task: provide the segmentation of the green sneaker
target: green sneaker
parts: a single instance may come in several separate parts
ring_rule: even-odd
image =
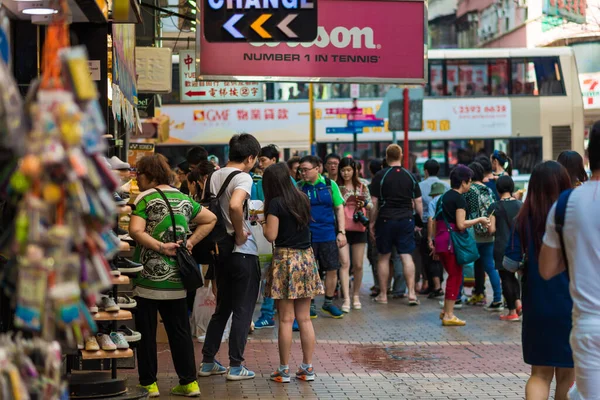
[[[144,386],[140,385],[140,387],[148,391],[149,397],[152,398],[158,397],[161,395],[160,394],[157,383],[156,382],[150,385],[146,386]]]
[[[201,393],[198,385],[197,380],[186,385],[178,385],[170,391],[172,395],[190,397],[199,397]]]

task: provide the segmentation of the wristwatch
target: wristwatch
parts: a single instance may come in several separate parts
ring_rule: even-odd
[[[346,232],[341,230],[340,229],[337,233],[339,234],[346,235]]]

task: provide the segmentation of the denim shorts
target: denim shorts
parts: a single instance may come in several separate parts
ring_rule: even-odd
[[[398,220],[392,220],[378,219],[375,226],[377,250],[381,254],[390,254],[395,246],[398,254],[412,254],[416,247],[415,237],[414,236],[415,222],[413,218],[406,218]]]

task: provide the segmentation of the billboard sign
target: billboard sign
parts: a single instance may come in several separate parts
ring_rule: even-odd
[[[421,0],[399,0],[383,1],[361,0],[320,0],[319,5],[319,26],[316,41],[305,43],[290,42],[282,43],[211,43],[197,30],[197,47],[198,79],[207,80],[281,81],[305,82],[310,81],[330,82],[423,84],[426,80],[427,50],[425,1]]]
[[[198,81],[196,77],[195,69],[196,65],[194,61],[195,54],[194,50],[183,50],[179,52],[180,95],[180,99],[182,103],[194,102],[198,103],[209,102],[238,102],[263,101],[263,84],[259,82],[220,82]]]
[[[543,0],[543,8],[542,12],[547,16],[554,17],[558,17],[570,22],[581,24],[586,24],[586,14],[587,0]]]
[[[285,41],[306,42],[315,40],[317,36],[317,0],[256,0],[204,0],[202,9],[203,22],[197,21],[197,25],[201,27],[208,42],[227,42],[254,41],[258,42],[275,41]],[[196,13],[197,20],[201,13]]]
[[[600,108],[600,73],[589,73],[587,74],[579,74],[580,85],[583,97],[583,103],[584,109],[596,109]]]

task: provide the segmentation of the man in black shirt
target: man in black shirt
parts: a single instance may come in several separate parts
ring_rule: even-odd
[[[378,263],[378,276],[381,292],[375,300],[380,303],[387,303],[387,288],[390,257],[394,246],[400,255],[404,269],[404,274],[408,287],[409,305],[418,305],[415,289],[415,265],[411,255],[415,249],[416,245],[414,236],[415,226],[415,218],[422,222],[423,208],[420,187],[410,172],[402,167],[402,148],[396,144],[391,144],[386,150],[386,160],[389,167],[377,173],[373,180],[371,187],[371,194],[374,207],[372,213],[370,231],[375,237],[379,254]]]

